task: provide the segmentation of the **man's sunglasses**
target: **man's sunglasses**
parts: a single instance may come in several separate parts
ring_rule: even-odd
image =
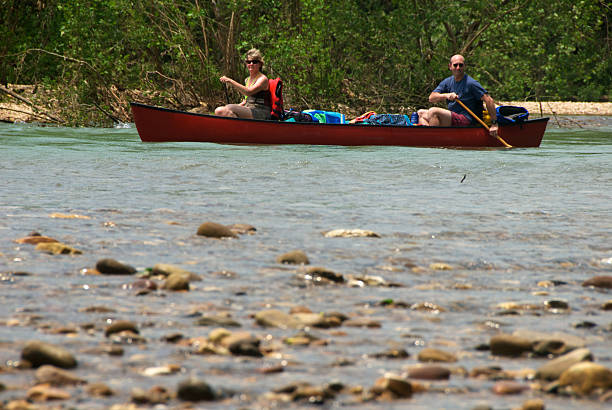
[[[250,64],[258,64],[261,62],[258,60],[245,60],[245,62],[247,65]]]
[[[462,63],[456,63],[451,65],[454,65],[452,66],[456,68],[458,67],[462,67],[465,65]]]

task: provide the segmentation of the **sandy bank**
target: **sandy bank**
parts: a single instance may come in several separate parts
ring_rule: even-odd
[[[541,113],[547,115],[553,114],[560,115],[587,115],[612,116],[612,102],[563,102],[559,101],[551,102],[525,102],[516,101],[512,102],[498,102],[499,105],[513,105],[525,107],[530,113],[537,114]]]

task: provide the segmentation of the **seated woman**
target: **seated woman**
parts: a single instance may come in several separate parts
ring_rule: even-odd
[[[221,76],[220,81],[226,84],[230,84],[245,96],[243,100],[240,104],[228,104],[215,109],[215,115],[231,117],[254,119],[270,119],[271,115],[271,107],[268,78],[261,72],[264,62],[262,55],[258,49],[251,49],[246,54],[245,63],[249,72],[249,76],[245,80],[245,86],[226,76]]]

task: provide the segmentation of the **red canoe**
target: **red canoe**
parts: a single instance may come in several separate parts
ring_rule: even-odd
[[[230,118],[185,112],[150,106],[137,103],[131,103],[134,121],[142,142],[205,142],[231,144],[298,144],[321,145],[362,146],[382,145],[393,146],[477,148],[482,147],[505,147],[500,141],[489,134],[482,126],[460,127],[436,127],[414,126],[327,124],[284,122]],[[499,136],[513,147],[539,147],[549,118],[539,118],[518,124],[500,126]]]

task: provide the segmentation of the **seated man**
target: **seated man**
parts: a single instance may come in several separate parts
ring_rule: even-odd
[[[473,113],[482,118],[482,102],[484,102],[492,119],[492,123],[489,131],[492,136],[496,136],[498,128],[495,113],[495,103],[485,89],[475,79],[464,73],[465,67],[464,57],[460,55],[455,55],[450,59],[449,68],[453,74],[441,82],[429,96],[429,102],[434,103],[448,101],[448,109],[433,107],[427,110],[419,110],[419,125],[434,126],[467,126],[477,122],[461,105],[454,101],[459,98]]]

